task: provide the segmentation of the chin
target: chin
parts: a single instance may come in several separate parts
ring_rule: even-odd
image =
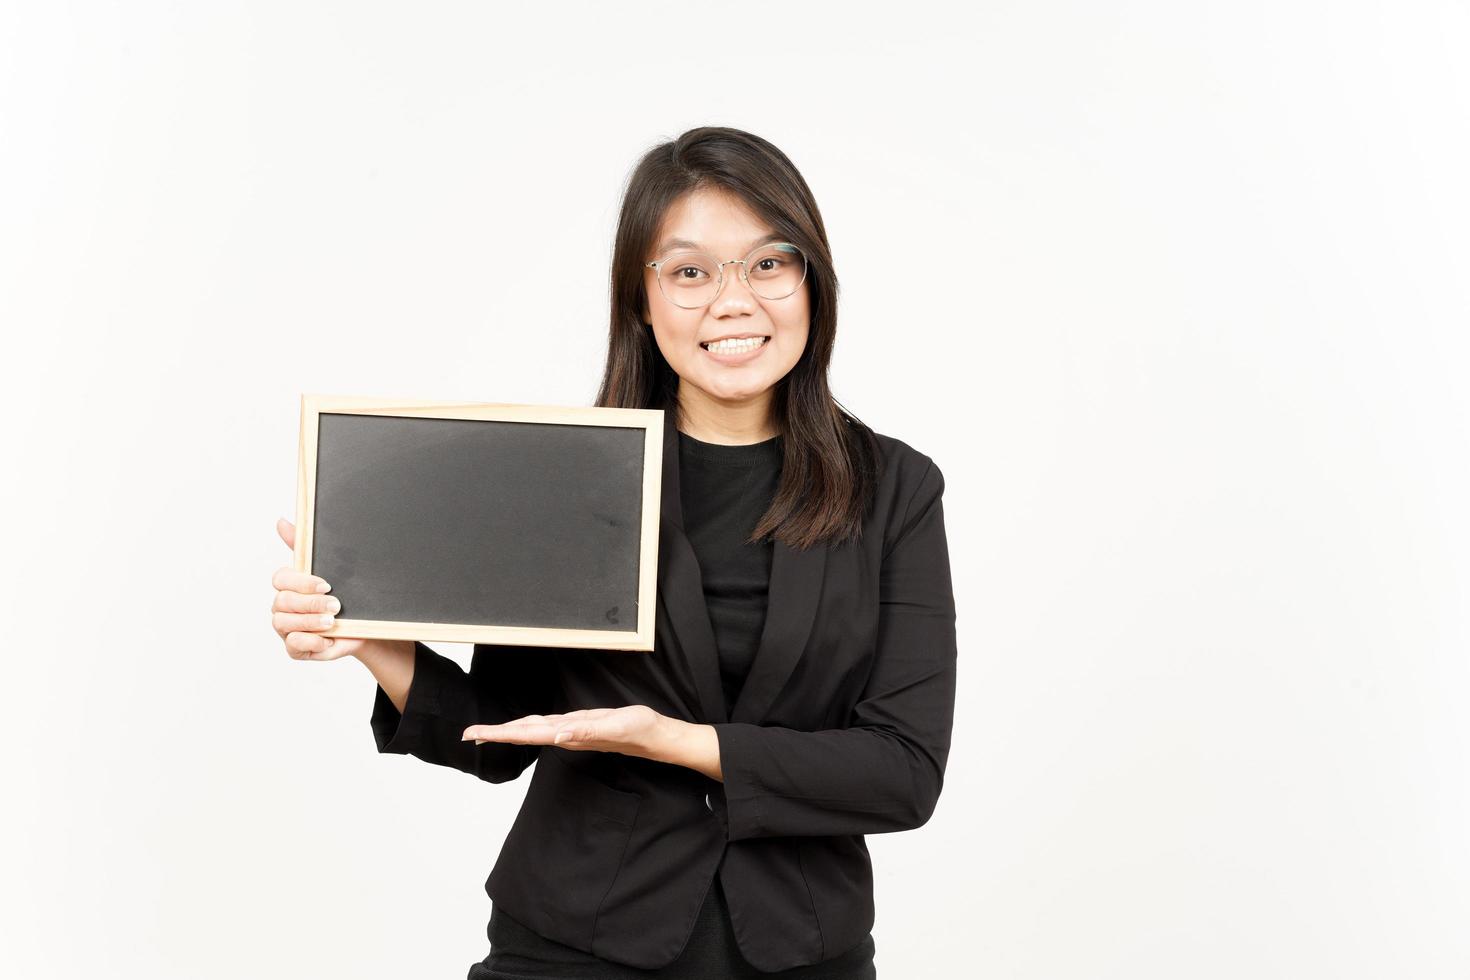
[[[708,384],[700,386],[712,397],[723,401],[734,402],[742,402],[747,401],[760,395],[770,388],[770,384],[761,379],[738,385],[718,384]]]

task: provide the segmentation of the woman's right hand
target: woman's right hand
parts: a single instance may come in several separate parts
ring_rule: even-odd
[[[371,640],[321,636],[320,631],[331,628],[341,605],[339,599],[326,593],[329,586],[322,578],[297,570],[289,565],[276,570],[272,578],[272,585],[277,591],[271,607],[273,628],[284,642],[287,652],[293,659],[327,661],[356,655]],[[277,531],[288,547],[294,551],[295,527],[283,518],[277,521]]]

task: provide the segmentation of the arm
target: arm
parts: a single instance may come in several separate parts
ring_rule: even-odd
[[[928,821],[940,795],[951,736],[956,678],[955,609],[941,499],[945,485],[941,471],[931,461],[910,500],[899,534],[882,561],[877,649],[871,674],[847,728],[812,732],[742,723],[715,724],[719,769],[723,779],[723,818],[729,840],[771,836],[868,834],[913,829]]]
[[[557,682],[554,648],[475,644],[468,674],[456,663],[420,642],[414,643],[410,665],[407,657],[388,658],[377,647],[360,657],[379,680],[370,723],[379,752],[412,755],[431,764],[448,766],[493,783],[513,781],[538,757],[539,745],[483,744],[461,741],[464,728],[476,724],[496,724],[526,715],[550,713]],[[406,683],[408,687],[400,709],[394,694]]]

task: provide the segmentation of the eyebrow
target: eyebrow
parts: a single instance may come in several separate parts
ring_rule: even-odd
[[[676,249],[685,249],[706,251],[705,247],[695,242],[679,238],[671,238],[664,241],[656,254],[661,255]],[[758,238],[747,244],[746,253],[760,245],[784,240],[784,236],[776,232],[772,232]]]

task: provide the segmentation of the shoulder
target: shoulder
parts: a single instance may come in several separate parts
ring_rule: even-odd
[[[875,500],[875,514],[886,526],[884,534],[885,546],[891,546],[912,523],[938,503],[944,494],[944,477],[939,465],[930,455],[900,438],[874,431],[874,435],[882,457],[882,472]]]
[[[943,493],[943,475],[938,464],[931,456],[905,441],[890,435],[873,431],[883,459],[883,472],[882,483],[897,492],[900,497],[909,498],[921,491],[926,490],[932,493]]]

